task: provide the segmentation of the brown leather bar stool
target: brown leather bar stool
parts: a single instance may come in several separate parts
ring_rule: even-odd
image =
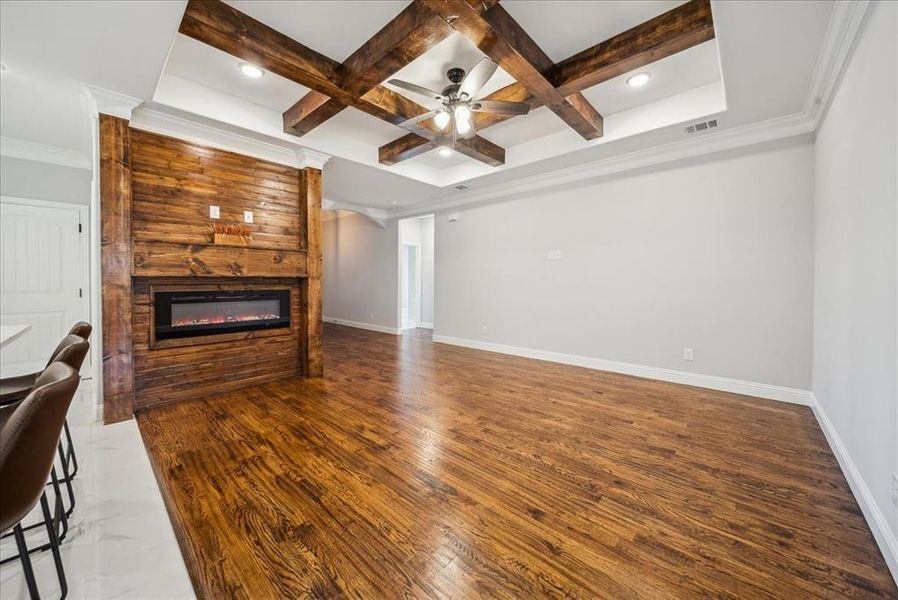
[[[15,411],[19,402],[31,391],[36,380],[40,375],[32,374],[18,377],[0,380],[0,424],[9,419],[8,414]],[[89,349],[89,344],[85,339],[71,332],[60,343],[54,351],[48,366],[56,362],[64,362],[79,372]],[[77,472],[77,460],[67,421],[64,422],[66,448],[60,440],[59,453],[63,474],[61,481],[66,484],[69,501],[69,506],[66,510],[66,515],[70,516],[75,506],[75,496],[72,481]],[[90,325],[82,322],[77,324],[72,330],[85,331],[84,324],[90,334]],[[28,529],[40,526],[40,522],[25,528]]]
[[[63,597],[67,595],[67,585],[59,549],[58,524],[64,517],[61,495],[57,494],[54,510],[55,515],[51,515],[45,491],[48,477],[55,476],[54,459],[68,409],[80,381],[77,371],[65,363],[55,362],[49,366],[35,382],[34,388],[9,417],[0,431],[0,534],[12,528],[31,599],[40,599],[21,522],[36,504],[40,502]]]
[[[37,372],[10,378],[0,379],[0,406],[5,406],[23,399],[29,393],[35,382],[42,372]],[[84,340],[88,339],[92,331],[92,327],[88,322],[80,321],[73,326],[69,332],[58,345],[51,355],[46,367],[58,360],[58,354],[68,345],[75,341],[72,336],[76,336]]]

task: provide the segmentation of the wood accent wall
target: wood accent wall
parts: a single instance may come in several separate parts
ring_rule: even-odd
[[[100,179],[99,183],[101,220],[102,326],[102,352],[104,411],[104,420],[108,423],[129,419],[132,413],[134,386],[132,363],[131,314],[132,293],[131,284],[131,198],[130,131],[128,121],[105,115],[99,115]]]
[[[101,217],[103,233],[103,261],[105,421],[110,423],[132,417],[133,411],[163,403],[206,396],[286,376],[322,376],[321,329],[320,169],[298,169],[128,127],[126,120],[101,115]],[[232,336],[208,343],[163,348],[150,346],[151,286],[189,284],[196,289],[291,288],[293,326],[287,334]],[[221,223],[244,223],[243,210],[253,211],[252,240],[248,245],[213,245],[209,205],[219,206]]]
[[[322,283],[321,213],[322,194],[321,189],[321,170],[306,168],[301,172],[300,181],[302,194],[306,199],[306,212],[308,219],[307,277],[302,280],[302,294],[303,302],[306,307],[304,327],[306,338],[321,340],[323,332]],[[304,357],[303,370],[307,377],[321,377],[323,373],[323,357],[321,344],[310,346]]]
[[[135,391],[134,411],[172,402],[207,397],[243,387],[300,374],[303,362],[303,309],[299,280],[270,278],[235,280],[231,278],[192,280],[181,278],[135,278],[132,309]],[[291,289],[291,328],[253,331],[221,336],[221,341],[214,341],[217,336],[206,336],[203,343],[151,349],[151,332],[153,307],[151,289],[181,290],[188,288],[198,290]]]

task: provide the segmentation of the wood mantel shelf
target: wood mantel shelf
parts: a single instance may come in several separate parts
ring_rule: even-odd
[[[133,256],[132,275],[136,277],[167,276],[214,277],[307,277],[307,255],[305,251],[274,250],[261,248],[151,242],[134,242],[132,252]]]

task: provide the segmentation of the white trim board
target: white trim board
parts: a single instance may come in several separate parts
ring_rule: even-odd
[[[523,357],[617,373],[728,392],[807,406],[811,405],[812,395],[810,391],[773,385],[643,365],[534,349],[439,335],[435,334],[432,338],[434,342]]]
[[[894,580],[898,583],[898,540],[890,528],[885,516],[876,503],[870,490],[832,423],[815,396],[811,394],[811,407],[819,425],[828,441],[830,447],[838,462],[850,488],[881,551]]]
[[[83,169],[90,169],[90,158],[85,154],[76,150],[40,144],[10,137],[0,137],[0,155],[23,160],[52,164],[65,167]]]
[[[403,330],[402,329],[355,321],[335,318],[331,317],[323,317],[324,322],[362,329],[393,335],[401,335]]]

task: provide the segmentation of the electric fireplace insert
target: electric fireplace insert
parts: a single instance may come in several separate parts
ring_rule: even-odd
[[[156,340],[211,335],[265,329],[290,327],[290,290],[274,290],[154,292],[155,336]]]

